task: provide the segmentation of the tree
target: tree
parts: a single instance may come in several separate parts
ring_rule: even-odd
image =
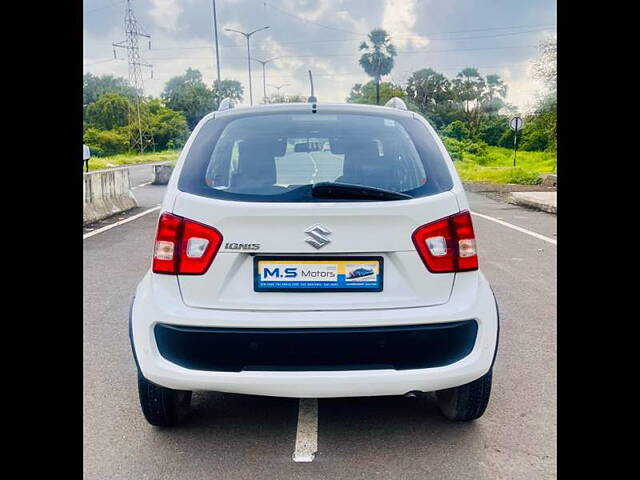
[[[110,75],[95,76],[90,73],[86,73],[83,77],[83,105],[86,106],[98,100],[101,95],[107,92],[119,94],[133,100],[136,96],[136,92],[134,88],[130,86],[127,80],[123,78]]]
[[[406,98],[406,93],[402,87],[389,82],[383,82],[377,85],[374,81],[370,81],[364,85],[360,84],[355,84],[352,88],[349,96],[347,99],[347,103],[370,104],[380,104],[380,102],[385,103],[390,99],[394,97]]]
[[[213,91],[209,89],[203,81],[201,73],[197,70],[188,68],[185,75],[173,77],[166,83],[165,88],[162,94],[162,98],[168,108],[183,113],[186,118],[189,128],[192,130],[201,118],[215,109],[215,100]]]
[[[173,149],[182,147],[189,135],[189,131],[186,120],[183,114],[165,107],[159,99],[153,99],[146,104],[148,114],[147,121],[154,139],[155,146],[157,150]]]
[[[452,82],[452,92],[456,101],[462,105],[467,123],[472,136],[475,137],[479,128],[482,100],[484,96],[486,84],[485,79],[481,76],[476,68],[468,67],[459,72],[456,77]]]
[[[461,121],[457,120],[448,125],[442,132],[445,136],[459,140],[463,140],[469,137],[469,131]]]
[[[391,42],[389,34],[384,29],[373,29],[368,36],[371,45],[363,41],[358,49],[366,51],[360,58],[359,63],[367,74],[374,79],[376,86],[376,104],[380,105],[380,81],[381,77],[390,73],[394,65],[394,58],[397,54],[395,47]]]
[[[89,128],[84,132],[83,141],[90,149],[92,155],[99,156],[104,156],[113,155],[126,152],[129,148],[129,136],[126,129],[128,127],[123,127],[116,130],[102,130],[95,128]]]
[[[557,144],[557,43],[555,35],[543,41],[540,45],[540,56],[534,61],[533,68],[535,77],[540,79],[544,82],[547,92],[538,102],[535,113],[540,118],[539,127],[544,130],[549,138],[549,144],[547,148],[551,149],[555,149]]]
[[[96,101],[91,103],[86,107],[85,118],[88,125],[101,130],[111,130],[118,127],[122,127],[128,125],[128,115],[131,104],[129,99],[116,93],[102,93]]]
[[[408,98],[418,109],[437,129],[441,129],[447,124],[454,120],[462,118],[454,105],[451,81],[442,74],[437,72],[430,68],[415,71],[408,80],[406,90]]]
[[[478,138],[489,145],[498,146],[501,139],[506,132],[510,132],[509,121],[510,117],[506,115],[496,115],[482,121],[480,127],[478,134]]]
[[[555,94],[557,87],[557,40],[555,35],[544,40],[540,44],[540,55],[533,63],[533,68],[534,76],[542,80],[551,93]]]
[[[486,76],[485,83],[485,90],[483,96],[483,105],[484,111],[490,114],[498,112],[504,105],[504,99],[506,98],[508,87],[497,74],[491,74]]]
[[[298,95],[280,95],[276,93],[273,93],[267,97],[265,103],[269,104],[280,103],[307,103],[307,98],[302,95],[296,94]]]
[[[430,68],[415,71],[408,80],[406,89],[407,94],[422,111],[427,112],[432,112],[437,105],[451,101],[452,97],[450,87],[450,82],[443,74],[436,72]]]
[[[243,88],[240,82],[235,80],[226,79],[219,82],[215,79],[213,86],[214,109],[217,109],[221,101],[225,98],[229,98],[237,102],[241,102],[243,98]]]

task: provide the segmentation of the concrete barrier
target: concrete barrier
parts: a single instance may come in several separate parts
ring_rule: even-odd
[[[107,170],[96,171],[84,174],[83,193],[84,200],[83,211],[83,226],[138,206],[135,198],[130,189],[129,172],[127,167]]]
[[[174,168],[172,165],[166,164],[158,164],[153,166],[153,185],[164,185],[168,184],[170,178]]]
[[[557,174],[545,174],[541,175],[542,180],[541,183],[542,186],[546,186],[557,187]]]

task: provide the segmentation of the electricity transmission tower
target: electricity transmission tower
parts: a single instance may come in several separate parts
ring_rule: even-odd
[[[140,56],[138,44],[139,37],[147,37],[149,49],[151,48],[151,36],[142,29],[135,16],[132,6],[132,0],[126,0],[124,25],[126,38],[122,41],[111,44],[114,48],[114,58],[117,58],[116,47],[126,49],[128,62],[129,83],[134,89],[134,99],[129,110],[129,120],[130,142],[132,150],[139,150],[142,154],[145,149],[155,149],[152,133],[141,111],[142,97],[144,93],[144,86],[142,74],[142,67],[151,69],[151,78],[153,78],[153,66],[145,62]]]

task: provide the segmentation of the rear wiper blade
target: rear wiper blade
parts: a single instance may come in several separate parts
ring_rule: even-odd
[[[372,187],[354,184],[327,182],[321,182],[314,185],[311,190],[311,196],[319,198],[351,199],[386,200],[396,200],[413,199],[410,195],[398,192]]]

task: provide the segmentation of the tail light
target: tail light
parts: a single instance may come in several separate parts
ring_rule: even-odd
[[[222,235],[215,228],[178,216],[168,213],[163,213],[159,218],[153,260],[153,272],[165,274],[199,275],[205,273],[211,264],[222,242]]]
[[[413,242],[422,260],[429,271],[435,273],[470,271],[478,269],[478,262],[475,238],[471,217],[467,210],[459,213],[419,227],[412,235]]]

